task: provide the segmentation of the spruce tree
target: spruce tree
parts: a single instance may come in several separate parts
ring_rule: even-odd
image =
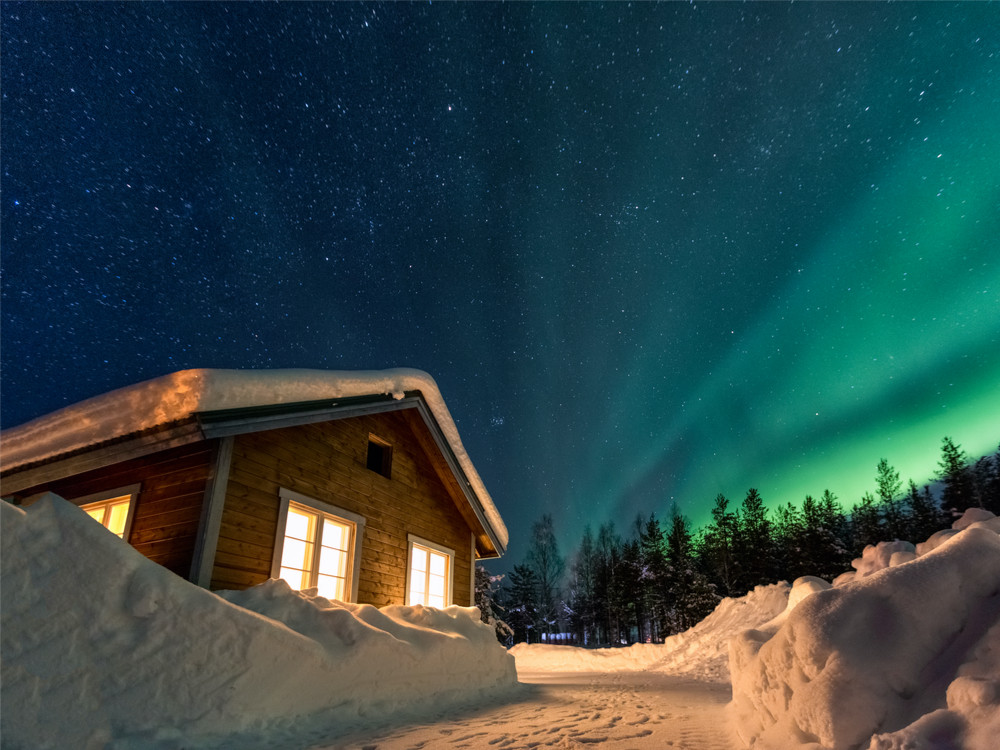
[[[983,507],[997,515],[1000,516],[1000,447],[992,458],[992,472],[986,484],[984,495]]]
[[[505,610],[507,614],[507,621],[514,633],[514,641],[531,643],[539,641],[538,628],[539,619],[538,610],[538,579],[531,567],[519,563],[507,576],[508,587],[505,587]]]
[[[849,540],[847,524],[843,511],[836,495],[826,488],[819,502],[819,510],[822,521],[822,526],[834,534],[846,549]]]
[[[713,580],[718,586],[721,593],[725,596],[732,596],[735,592],[738,576],[736,557],[737,514],[728,510],[729,501],[721,492],[715,499],[715,504],[712,510],[712,521],[705,533],[703,543],[703,555],[706,565]]]
[[[939,463],[939,471],[938,478],[944,483],[941,498],[941,507],[949,518],[957,517],[966,509],[975,504],[971,477],[967,464],[967,458],[964,451],[951,438],[946,436],[942,440],[942,457]]]
[[[565,565],[564,560],[559,553],[554,531],[553,521],[550,514],[545,514],[533,525],[532,532],[531,545],[528,552],[527,559],[536,576],[538,584],[538,612],[541,619],[541,626],[546,634],[558,631],[558,622],[561,614],[560,597],[560,589]]]
[[[803,518],[807,564],[810,570],[807,574],[817,576],[831,581],[849,568],[850,557],[844,537],[845,522],[835,495],[827,489],[817,502],[808,496],[803,504]]]
[[[596,554],[597,568],[595,572],[595,619],[599,641],[608,644],[619,641],[620,606],[617,595],[617,581],[621,552],[621,542],[614,528],[613,522],[608,521],[599,528],[596,546]]]
[[[911,542],[918,543],[924,541],[931,535],[947,526],[944,516],[931,495],[929,486],[925,485],[922,493],[914,482],[910,479],[907,500],[909,512],[911,531]]]
[[[693,626],[710,613],[719,600],[714,587],[696,567],[692,534],[689,523],[674,505],[666,542],[668,566],[668,578],[674,600],[674,608],[671,619],[672,629],[676,632],[684,631]]]
[[[993,457],[986,455],[976,461],[969,469],[973,495],[977,506],[995,513],[992,508],[993,504],[990,497],[991,483],[994,473]]]
[[[741,574],[741,594],[760,584],[773,582],[778,574],[771,521],[768,517],[768,512],[759,493],[755,488],[750,488],[741,506],[739,516],[738,554],[737,558]]]
[[[852,548],[855,555],[860,555],[865,546],[883,541],[883,536],[880,516],[875,499],[870,493],[866,492],[861,499],[851,510]]]
[[[597,562],[594,541],[589,523],[585,527],[582,539],[571,568],[569,598],[570,624],[579,641],[584,644],[588,644],[594,639],[595,617],[595,581]]]
[[[667,562],[664,532],[658,519],[652,513],[642,531],[640,538],[640,546],[643,574],[643,584],[644,606],[649,621],[649,635],[654,642],[661,642],[667,631],[667,615],[670,602],[667,575]]]
[[[790,502],[788,505],[779,505],[775,513],[774,529],[773,533],[780,575],[790,581],[804,575],[813,574],[814,570],[811,566],[809,539],[807,537],[803,514]],[[806,504],[815,505],[812,497],[807,495]]]
[[[641,552],[639,540],[633,539],[623,543],[621,561],[617,583],[618,595],[622,610],[621,622],[622,636],[626,643],[641,642],[645,640],[645,612],[643,604]]]
[[[876,484],[880,505],[879,509],[884,520],[884,530],[889,539],[906,539],[908,535],[904,517],[898,496],[902,484],[897,470],[883,457],[877,465]]]

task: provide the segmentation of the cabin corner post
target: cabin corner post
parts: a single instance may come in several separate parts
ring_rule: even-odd
[[[476,539],[475,534],[470,532],[470,582],[469,597],[470,606],[477,606],[475,592],[476,594]]]
[[[210,588],[218,542],[233,450],[234,439],[231,435],[219,439],[206,487],[202,512],[189,580],[203,588]]]

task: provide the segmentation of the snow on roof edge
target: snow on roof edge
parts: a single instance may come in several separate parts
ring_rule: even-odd
[[[378,371],[331,371],[306,369],[260,370],[190,369],[176,372],[99,395],[2,432],[0,442],[3,469],[8,470],[189,417],[198,412],[380,394],[388,394],[400,400],[406,391],[420,391],[481,505],[488,521],[502,546],[506,547],[509,540],[506,526],[463,445],[456,426],[433,378],[425,371],[409,368],[395,368]]]

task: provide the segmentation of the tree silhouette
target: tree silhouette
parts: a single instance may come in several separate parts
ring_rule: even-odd
[[[907,536],[903,515],[898,496],[902,484],[897,470],[883,457],[877,464],[876,485],[880,503],[880,509],[884,522],[884,530],[890,539],[903,539]]]
[[[515,642],[537,642],[539,639],[537,626],[539,621],[538,608],[538,580],[533,570],[527,565],[515,565],[508,577],[509,587],[505,601],[508,625],[513,629]]]
[[[964,451],[951,438],[946,436],[942,440],[942,457],[939,463],[939,478],[944,484],[941,497],[941,507],[950,516],[955,517],[975,502],[972,479],[967,464],[967,458]]]
[[[528,552],[528,562],[535,574],[537,581],[537,605],[541,629],[547,634],[555,632],[560,613],[560,588],[565,567],[564,560],[559,553],[554,531],[553,521],[550,514],[545,514],[533,525],[531,545]]]

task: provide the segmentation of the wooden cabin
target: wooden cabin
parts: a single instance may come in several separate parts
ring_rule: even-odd
[[[106,394],[0,434],[0,491],[5,499],[24,505],[48,491],[75,503],[152,560],[195,583],[213,589],[242,589],[280,576],[294,588],[316,587],[329,598],[372,604],[473,605],[475,560],[502,555],[507,542],[507,530],[466,453],[434,381],[420,371],[400,370],[356,374],[315,371],[236,371],[190,370]]]

